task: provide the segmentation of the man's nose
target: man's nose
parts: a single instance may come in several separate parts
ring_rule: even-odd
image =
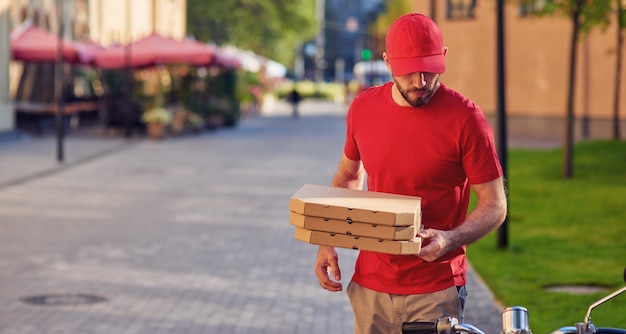
[[[416,73],[412,73],[411,76],[412,85],[420,89],[426,86],[426,82],[424,73],[422,72],[414,72]]]

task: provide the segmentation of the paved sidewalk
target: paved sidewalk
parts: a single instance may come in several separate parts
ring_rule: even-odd
[[[22,135],[18,138],[0,140],[0,187],[19,183],[63,169],[81,162],[97,158],[124,148],[134,142],[117,137],[104,137],[96,135],[78,135],[70,134],[62,140],[63,156],[63,161],[59,162],[57,158],[58,143],[56,137],[49,135],[41,137]]]
[[[282,333],[289,334],[352,333],[352,314],[346,294],[326,292],[319,287],[313,273],[316,247],[293,239],[293,227],[288,224],[288,199],[303,183],[328,184],[338,161],[344,133],[344,107],[339,104],[304,102],[299,119],[292,119],[284,104],[278,104],[274,113],[244,119],[236,128],[156,141],[70,134],[67,139],[65,164],[56,164],[55,137],[0,142],[0,328],[0,334],[83,333],[121,334],[198,333]],[[489,333],[500,332],[500,307],[481,280],[470,270],[466,320]],[[339,249],[344,287],[349,282],[356,251]],[[34,305],[24,302],[25,297],[47,296],[36,300],[46,305]]]

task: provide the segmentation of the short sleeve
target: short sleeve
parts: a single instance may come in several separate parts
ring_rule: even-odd
[[[502,176],[502,168],[498,156],[495,144],[493,130],[482,112],[479,108],[475,108],[464,127],[462,137],[463,142],[462,161],[464,169],[470,184],[478,184],[488,182]]]
[[[356,161],[360,160],[360,154],[354,135],[354,116],[356,107],[355,106],[356,103],[352,103],[349,108],[346,119],[346,134],[344,146],[344,154],[351,160]]]

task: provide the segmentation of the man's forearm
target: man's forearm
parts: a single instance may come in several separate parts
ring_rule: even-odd
[[[450,231],[452,243],[458,247],[470,244],[480,239],[500,226],[505,219],[507,210],[506,201],[501,201],[496,200],[477,205],[462,224],[456,228]]]
[[[348,177],[345,175],[336,174],[332,181],[331,185],[335,187],[340,187],[345,188],[356,189],[361,190],[363,187],[363,179],[359,177]]]
[[[338,168],[333,178],[331,185],[337,187],[347,188],[361,190],[363,189],[364,176],[365,172],[361,162],[359,161],[354,161],[347,159],[344,154],[341,160]]]

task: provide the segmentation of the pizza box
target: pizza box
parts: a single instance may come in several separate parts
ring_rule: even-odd
[[[416,238],[411,241],[397,241],[355,236],[328,232],[314,231],[296,227],[294,236],[298,240],[317,245],[324,245],[350,249],[354,249],[399,255],[412,255],[419,254],[421,246],[421,238]]]
[[[354,222],[343,220],[309,216],[305,216],[299,213],[291,212],[289,222],[294,226],[310,230],[337,233],[358,236],[369,237],[388,240],[410,240],[414,238],[417,232],[415,226],[389,226],[367,223]]]
[[[389,226],[420,226],[421,206],[421,198],[412,196],[358,190],[335,187],[306,184],[290,197],[289,210],[303,215],[344,220],[348,221],[377,224]]]

